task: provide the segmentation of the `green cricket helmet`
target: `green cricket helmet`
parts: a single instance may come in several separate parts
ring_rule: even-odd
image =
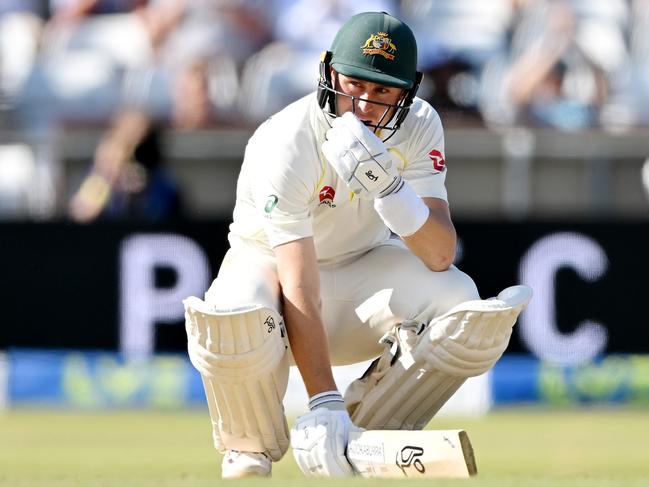
[[[337,72],[347,76],[388,86],[405,89],[405,95],[398,104],[393,105],[376,102],[369,102],[385,106],[384,119],[389,113],[393,113],[388,121],[382,119],[375,125],[370,125],[374,130],[385,129],[396,131],[404,120],[416,94],[422,75],[417,69],[417,47],[414,35],[409,27],[400,20],[384,12],[365,12],[353,16],[341,27],[333,41],[330,51],[325,51],[321,58],[318,91],[318,99],[320,106],[332,116],[336,116],[336,96],[344,96],[352,99],[352,106],[355,111],[357,97],[351,96],[336,90],[332,83],[329,67],[333,67]]]

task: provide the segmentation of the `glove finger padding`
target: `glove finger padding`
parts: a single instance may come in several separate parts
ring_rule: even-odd
[[[345,153],[350,152],[356,161],[361,161],[366,160],[377,154],[380,154],[381,151],[370,152],[357,137],[344,126],[333,127],[326,132],[326,139],[330,141],[334,141],[337,145],[341,153]]]
[[[338,174],[348,185],[352,191],[360,197],[370,199],[386,196],[398,188],[401,178],[397,171],[391,155],[387,150],[382,141],[375,135],[352,114],[348,112],[334,121],[331,129],[327,131],[326,140],[322,146],[323,153]]]
[[[296,462],[303,473],[308,476],[318,476],[341,477],[353,475],[353,470],[345,455],[349,430],[353,425],[346,410],[334,411],[324,408],[318,408],[298,418],[295,425],[291,430],[291,444]]]
[[[322,152],[340,177],[348,184],[359,162],[348,149],[346,144],[343,143],[343,136],[337,134],[334,129],[330,129],[327,133],[327,139],[322,145]]]
[[[380,138],[375,135],[372,131],[355,116],[349,112],[335,120],[332,126],[337,127],[344,127],[362,146],[368,153],[374,156],[386,150],[384,145]]]

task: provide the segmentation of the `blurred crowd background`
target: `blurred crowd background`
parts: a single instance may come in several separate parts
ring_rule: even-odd
[[[0,219],[36,219],[69,218],[78,222],[137,216],[151,220],[169,219],[187,212],[182,195],[188,191],[169,168],[164,140],[169,131],[224,133],[232,129],[250,130],[272,113],[316,88],[319,53],[328,48],[336,30],[349,16],[362,11],[383,10],[402,18],[413,28],[419,43],[419,69],[426,74],[418,95],[430,102],[440,113],[446,128],[475,128],[504,132],[513,128],[581,133],[591,131],[619,134],[649,131],[649,0],[379,0],[1,0],[0,5]],[[91,129],[100,133],[78,178],[67,177],[60,136]],[[525,152],[526,133],[516,132],[511,153]],[[649,187],[649,165],[643,173]],[[219,152],[218,143],[208,150]]]

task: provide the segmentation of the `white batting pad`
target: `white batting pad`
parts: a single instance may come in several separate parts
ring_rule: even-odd
[[[282,318],[276,311],[257,305],[229,310],[214,309],[195,296],[184,300],[189,357],[192,363],[202,376],[213,426],[215,447],[220,451],[231,450],[266,453],[273,461],[278,461],[288,449],[289,435],[282,402],[287,387],[289,366],[288,361],[287,346]]]
[[[368,429],[422,429],[468,377],[479,375],[490,369],[500,357],[508,345],[512,330],[518,316],[532,297],[531,287],[523,286],[513,286],[502,291],[497,298],[470,301],[462,303],[434,320],[421,331],[421,327],[417,322],[401,324],[394,333],[386,335],[383,340],[387,348],[362,377],[350,384],[345,394],[345,402],[355,425]]]

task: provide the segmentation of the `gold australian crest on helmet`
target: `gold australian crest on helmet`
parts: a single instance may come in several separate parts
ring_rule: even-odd
[[[380,55],[389,60],[394,60],[395,56],[394,54],[397,50],[395,45],[385,32],[380,32],[376,33],[372,33],[361,48],[364,55]]]

